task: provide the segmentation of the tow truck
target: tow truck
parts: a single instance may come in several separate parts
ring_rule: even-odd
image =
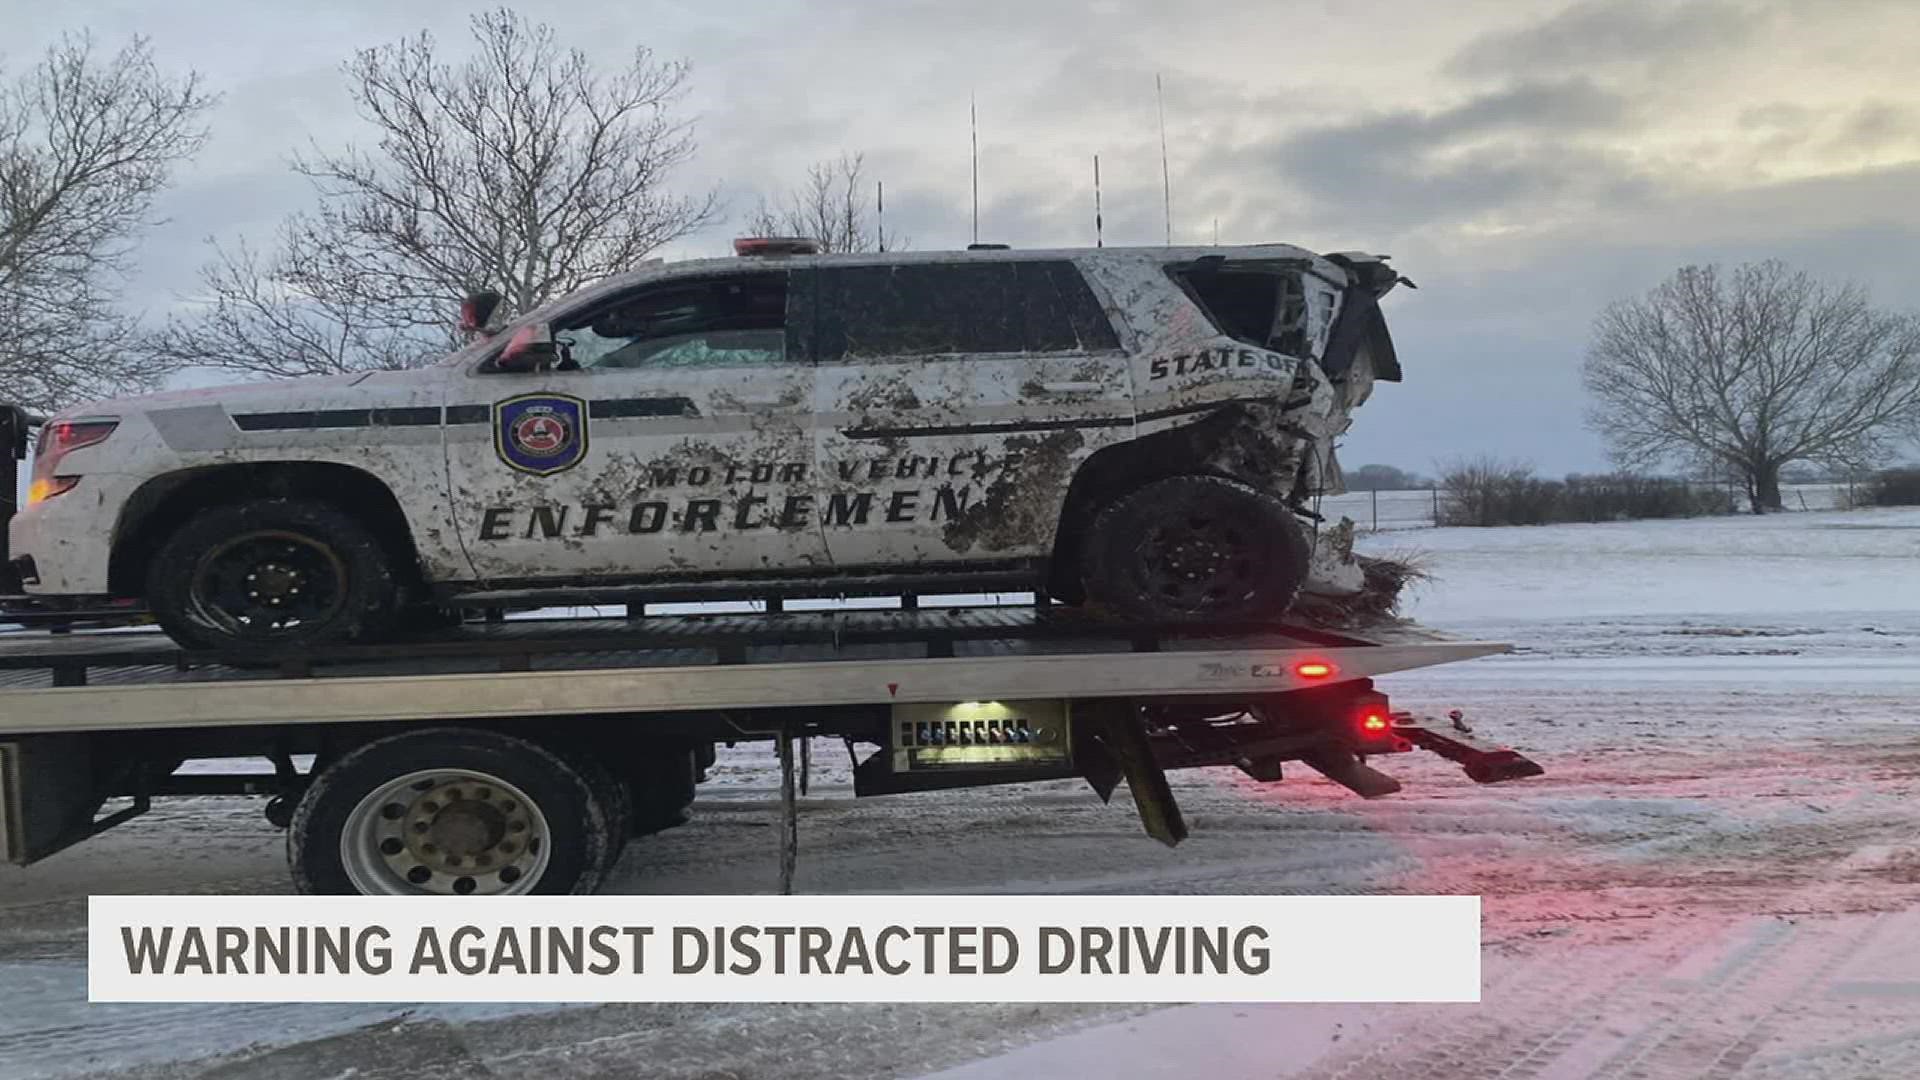
[[[266,817],[286,829],[293,887],[305,893],[483,895],[592,892],[630,839],[682,822],[718,743],[772,740],[781,760],[780,890],[790,892],[797,855],[797,791],[813,738],[845,741],[858,797],[1079,778],[1106,800],[1125,782],[1148,835],[1171,846],[1188,835],[1167,770],[1225,765],[1274,783],[1296,762],[1370,799],[1400,790],[1369,758],[1426,749],[1461,764],[1470,779],[1486,784],[1541,774],[1541,767],[1511,749],[1481,742],[1460,723],[1396,710],[1374,681],[1387,674],[1510,651],[1503,643],[1453,640],[1409,624],[1341,632],[1291,619],[1203,625],[1118,620],[1049,604],[954,600],[885,586],[884,609],[847,607],[873,597],[848,584],[760,596],[750,612],[661,615],[661,595],[590,597],[623,608],[620,618],[510,618],[498,607],[474,606],[461,621],[384,644],[316,646],[266,663],[180,648],[128,609],[38,611],[0,580],[0,657],[0,857],[25,866],[125,822],[169,796],[266,795]],[[32,417],[0,407],[0,497],[12,499]],[[182,771],[187,761],[263,757],[275,771],[240,775]],[[13,507],[0,502],[0,538]]]

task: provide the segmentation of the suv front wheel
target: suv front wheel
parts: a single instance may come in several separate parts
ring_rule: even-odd
[[[1278,618],[1290,607],[1307,574],[1310,549],[1298,521],[1284,502],[1241,482],[1215,476],[1181,476],[1151,482],[1109,504],[1096,517],[1083,550],[1083,580],[1090,600],[1127,616],[1150,621],[1240,621]]]
[[[353,641],[385,622],[395,599],[395,583],[388,557],[377,537],[352,516],[323,501],[286,498],[263,498],[208,508],[192,518],[163,543],[149,564],[147,600],[159,624],[181,645],[242,658],[270,658],[297,647]]]

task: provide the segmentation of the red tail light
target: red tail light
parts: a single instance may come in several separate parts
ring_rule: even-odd
[[[1303,679],[1315,680],[1327,678],[1333,674],[1335,669],[1331,664],[1321,661],[1302,661],[1295,665],[1293,671],[1296,676]]]
[[[1390,702],[1385,694],[1373,690],[1352,698],[1350,718],[1357,749],[1364,753],[1388,753],[1410,748],[1396,730]]]
[[[111,418],[86,418],[50,422],[43,427],[36,449],[28,495],[28,504],[32,505],[70,490],[79,482],[79,475],[57,475],[58,464],[72,451],[103,442],[117,428],[118,420]]]

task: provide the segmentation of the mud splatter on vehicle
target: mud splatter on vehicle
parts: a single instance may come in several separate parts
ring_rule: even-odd
[[[1401,375],[1378,299],[1404,280],[1374,255],[1319,256],[1291,246],[946,252],[819,256],[796,244],[754,244],[745,258],[653,265],[556,301],[428,368],[94,402],[55,419],[49,429],[84,435],[42,448],[43,493],[13,524],[11,552],[28,591],[47,596],[146,596],[163,625],[189,645],[259,649],[373,635],[408,602],[510,593],[520,603],[561,587],[627,588],[717,579],[839,589],[848,580],[1025,578],[1068,600],[1107,598],[1148,617],[1208,619],[1280,614],[1313,576],[1351,577],[1351,571],[1312,557],[1310,499],[1341,487],[1334,444],[1378,383]],[[246,507],[258,537],[212,538],[188,525],[218,507]]]

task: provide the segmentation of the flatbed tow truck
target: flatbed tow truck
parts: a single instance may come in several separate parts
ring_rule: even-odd
[[[382,645],[314,648],[263,666],[181,649],[127,611],[42,612],[0,595],[0,620],[24,625],[0,634],[0,856],[24,866],[135,817],[164,796],[267,795],[266,816],[286,829],[294,885],[303,892],[489,894],[592,891],[630,839],[680,823],[718,743],[773,740],[782,764],[781,890],[790,892],[797,849],[796,791],[813,737],[845,741],[859,797],[1082,777],[1105,799],[1125,780],[1149,836],[1176,845],[1187,833],[1166,770],[1230,764],[1265,782],[1296,761],[1369,798],[1400,789],[1366,759],[1423,748],[1460,763],[1477,783],[1539,775],[1541,768],[1512,750],[1476,741],[1457,717],[1439,722],[1394,709],[1372,680],[1384,674],[1509,651],[1500,643],[1449,640],[1405,624],[1352,634],[1281,621],[1230,626],[1120,623],[1050,604],[934,606],[932,597],[896,594],[895,609],[799,611],[791,596],[767,597],[752,614],[652,615],[657,593],[625,596],[626,618],[508,619],[499,608],[477,607],[460,623]],[[228,775],[180,770],[189,760],[265,757],[273,774]],[[0,492],[14,492],[14,454],[0,454]]]
[[[516,788],[539,817],[532,836],[578,833],[577,888],[590,888],[618,853],[624,837],[665,827],[687,806],[714,742],[775,739],[782,757],[786,877],[790,877],[795,740],[822,735],[877,747],[853,771],[858,796],[1084,776],[1104,798],[1125,778],[1150,835],[1173,844],[1186,834],[1165,769],[1234,764],[1260,780],[1279,780],[1283,763],[1296,760],[1369,798],[1400,786],[1363,759],[1423,747],[1459,762],[1482,783],[1538,773],[1538,767],[1511,751],[1482,745],[1455,727],[1392,711],[1371,680],[1382,674],[1506,651],[1501,644],[1441,641],[1410,631],[1361,639],[1282,625],[1194,635],[1176,628],[1112,627],[1031,607],[473,622],[414,643],[317,651],[271,669],[237,668],[180,650],[152,631],[55,635],[26,630],[0,636],[0,837],[9,860],[25,864],[136,815],[166,795],[269,794],[268,817],[291,828],[290,853],[364,842],[372,852],[408,838],[368,827],[368,813],[389,814],[460,854],[395,868],[392,877],[467,893],[515,864],[508,834],[522,819],[476,808],[462,829],[431,801],[397,790],[365,803],[384,777],[460,792],[453,807],[476,801],[476,787]],[[277,766],[272,778],[178,773],[188,759],[265,756]],[[397,884],[370,864],[344,876],[360,892]],[[301,887],[335,889],[341,881],[295,865]],[[333,771],[372,776],[336,797],[328,793]],[[95,816],[110,797],[132,802],[104,818]],[[523,779],[503,762],[519,756],[535,779]],[[470,761],[475,746],[500,760]],[[315,756],[303,774],[292,759]]]

